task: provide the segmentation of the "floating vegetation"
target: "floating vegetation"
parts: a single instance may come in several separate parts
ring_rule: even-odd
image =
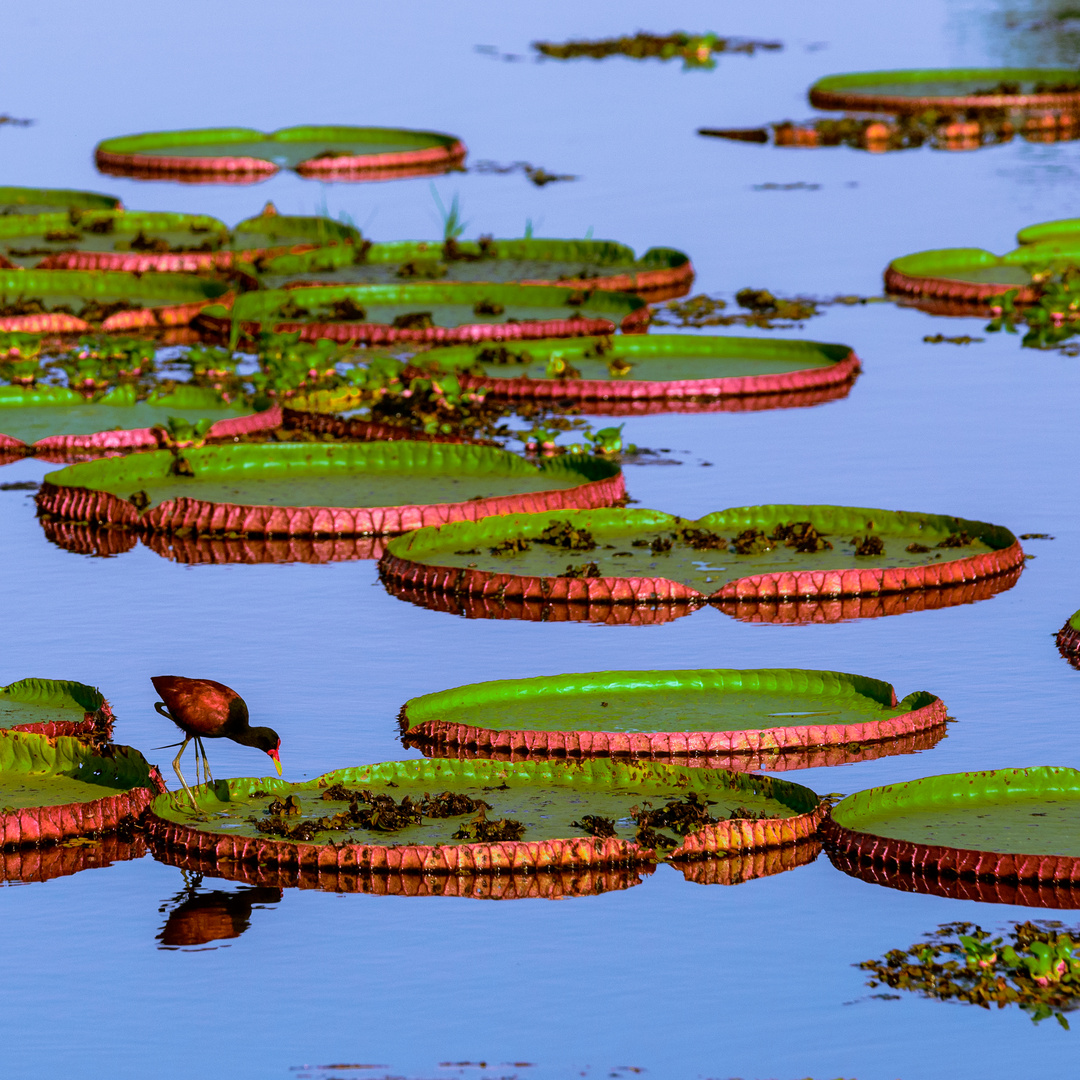
[[[660,326],[669,325],[691,328],[740,325],[766,329],[789,328],[819,314],[822,302],[808,298],[780,299],[767,290],[745,288],[736,293],[735,301],[745,311],[727,315],[728,302],[724,299],[701,294],[685,300],[672,300],[654,313],[653,323]],[[867,302],[861,298],[850,298],[852,303]]]
[[[543,168],[524,161],[515,161],[505,166],[495,161],[486,159],[477,162],[471,166],[469,171],[485,174],[503,175],[520,172],[537,187],[542,187],[555,182],[574,181],[580,179],[578,175],[552,173]]]
[[[4,113],[0,115],[0,125],[8,125],[16,127],[25,127],[32,126],[35,121],[28,119],[18,118],[14,117],[9,114]]]
[[[937,344],[946,343],[958,345],[965,345],[984,342],[987,339],[980,337],[972,337],[968,335],[950,336],[939,334],[923,336],[923,343]]]
[[[738,38],[727,38],[711,33],[693,35],[681,32],[661,35],[638,31],[635,35],[609,39],[587,40],[574,40],[558,44],[540,41],[533,43],[533,48],[543,57],[562,60],[582,58],[601,59],[619,55],[638,60],[655,58],[664,61],[681,58],[684,70],[710,70],[716,67],[714,56],[723,53],[753,55],[758,51],[776,51],[782,48],[781,42]]]
[[[907,949],[889,950],[881,960],[870,960],[854,965],[870,974],[868,986],[913,992],[924,998],[972,1004],[987,1009],[1017,1005],[1035,1024],[1052,1016],[1065,1029],[1070,1028],[1065,1014],[1080,1008],[1080,929],[1069,928],[1059,921],[1015,921],[997,935],[969,922],[946,923]]]

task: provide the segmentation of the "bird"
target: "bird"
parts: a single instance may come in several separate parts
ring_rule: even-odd
[[[205,782],[213,782],[202,738],[227,738],[239,744],[261,749],[272,758],[279,776],[283,773],[279,755],[280,738],[273,729],[266,727],[250,727],[247,704],[236,691],[218,681],[177,676],[158,676],[150,678],[153,686],[164,700],[155,703],[155,710],[175,723],[185,735],[179,751],[172,764],[177,777],[197,810],[198,805],[181,772],[180,762],[189,742],[194,740],[196,756],[196,783],[199,784],[199,759],[201,755]]]

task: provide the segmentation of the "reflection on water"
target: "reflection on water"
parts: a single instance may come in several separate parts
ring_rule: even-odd
[[[80,838],[36,848],[21,848],[0,851],[0,882],[7,884],[42,882],[79,873],[84,870],[107,867],[113,864],[143,858],[148,850],[145,842],[139,833],[128,836],[111,834],[95,838]]]
[[[281,888],[259,886],[230,891],[216,889],[201,891],[203,876],[197,872],[190,875],[184,872],[184,888],[158,910],[169,914],[157,937],[160,949],[179,949],[206,946],[218,948],[210,943],[236,938],[249,929],[253,910],[261,910],[282,900]]]

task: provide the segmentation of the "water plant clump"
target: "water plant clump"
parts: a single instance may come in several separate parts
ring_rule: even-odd
[[[776,51],[782,48],[781,42],[736,38],[727,38],[711,33],[693,35],[682,32],[661,35],[640,31],[634,35],[615,38],[591,40],[574,40],[561,43],[538,41],[533,43],[533,48],[543,57],[563,60],[580,58],[603,59],[618,55],[638,60],[655,58],[664,61],[682,59],[684,70],[710,70],[716,67],[714,56],[723,53],[734,53],[752,55],[758,51]]]
[[[1078,355],[1078,345],[1072,341],[1080,331],[1080,267],[1073,262],[1059,260],[1042,268],[1033,268],[1031,276],[1036,299],[1031,303],[1019,304],[1019,290],[1011,290],[996,298],[991,308],[992,318],[985,328],[987,332],[1018,333],[1018,324],[1023,323],[1027,328],[1021,339],[1021,347],[1045,350],[1060,350],[1069,355]]]
[[[728,302],[721,298],[700,294],[685,300],[672,300],[654,313],[653,323],[657,325],[670,325],[689,328],[702,328],[714,326],[751,326],[763,329],[787,328],[820,314],[821,301],[801,297],[790,299],[777,298],[769,290],[745,288],[736,293],[736,302],[745,311],[727,314]]]
[[[1065,1014],[1080,1008],[1080,929],[1071,929],[1056,921],[1011,922],[1010,927],[997,935],[969,922],[946,923],[909,948],[890,950],[882,959],[868,960],[854,965],[870,974],[869,988],[884,986],[943,1001],[954,1000],[988,1009],[1016,1005],[1036,1023],[1053,1016],[1063,1028],[1070,1028]]]

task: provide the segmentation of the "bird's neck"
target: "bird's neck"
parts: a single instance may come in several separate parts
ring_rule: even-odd
[[[266,742],[268,737],[272,743],[277,740],[270,728],[262,727],[246,727],[230,736],[233,741],[241,745],[262,748],[262,744]]]

